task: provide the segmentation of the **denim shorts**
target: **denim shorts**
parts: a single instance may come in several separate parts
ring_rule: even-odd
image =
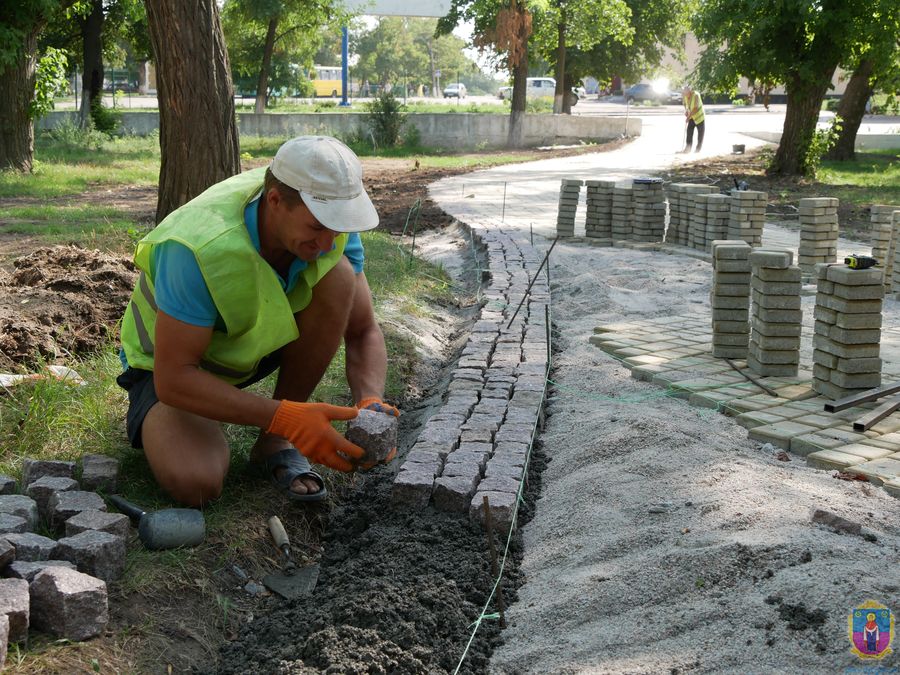
[[[144,419],[150,410],[159,400],[156,393],[152,371],[130,367],[117,377],[117,384],[128,392],[129,406],[126,417],[126,432],[132,447],[139,449],[143,448],[142,439],[142,427]],[[277,370],[281,361],[281,350],[262,358],[256,373],[246,381],[235,385],[239,388],[244,388],[260,381]]]

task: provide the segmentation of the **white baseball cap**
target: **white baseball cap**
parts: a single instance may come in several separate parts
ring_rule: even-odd
[[[378,225],[379,217],[363,185],[361,164],[353,151],[336,138],[325,136],[300,136],[285,142],[276,153],[270,168],[275,178],[298,191],[307,207],[319,222],[328,229],[338,232],[359,232],[373,229]]]

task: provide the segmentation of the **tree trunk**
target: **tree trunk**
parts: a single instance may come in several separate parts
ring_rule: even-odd
[[[79,119],[81,128],[89,128],[91,119],[91,111],[96,102],[102,101],[102,95],[104,76],[102,32],[104,16],[102,0],[91,0],[91,13],[80,21],[83,46],[83,80],[82,99]]]
[[[238,131],[235,117],[233,85],[216,0],[145,0],[151,44],[157,69],[157,85],[160,115],[161,164],[156,218],[157,222],[210,186],[240,172]]]
[[[558,38],[556,54],[556,67],[555,69],[556,81],[554,96],[553,113],[558,114],[562,113],[565,105],[565,81],[566,41],[566,9],[564,3],[560,8],[560,20],[558,26]]]
[[[510,123],[508,133],[508,146],[512,148],[521,147],[523,143],[528,69],[527,58],[524,58],[513,70],[513,88],[511,102]]]
[[[855,159],[855,142],[859,127],[865,113],[866,104],[875,89],[871,78],[875,64],[871,58],[863,58],[851,76],[836,113],[842,120],[842,127],[835,144],[824,157],[828,159],[842,161]]]
[[[523,143],[527,88],[528,66],[528,58],[527,47],[530,29],[526,21],[520,20],[518,26],[516,40],[521,48],[520,56],[516,62],[509,64],[513,75],[513,87],[507,145],[512,148],[521,147]],[[513,0],[513,4],[520,19],[528,13],[524,4]]]
[[[268,96],[267,92],[269,71],[274,47],[277,26],[279,21],[278,17],[272,17],[269,22],[264,48],[263,57],[258,80],[255,103],[255,114],[264,114]]]
[[[31,32],[26,34],[21,50],[14,61],[4,69],[0,70],[0,102],[0,170],[11,169],[29,173],[33,168],[34,139],[33,122],[28,111],[34,96],[36,73],[37,36],[42,24],[32,28]]]
[[[571,115],[574,94],[572,90],[574,83],[572,76],[568,73],[563,77],[564,87],[564,92],[562,113]]]
[[[807,174],[810,170],[808,154],[816,128],[822,102],[836,67],[832,66],[814,83],[805,82],[797,75],[791,76],[786,83],[787,99],[786,115],[780,143],[769,171],[770,174],[790,176]]]

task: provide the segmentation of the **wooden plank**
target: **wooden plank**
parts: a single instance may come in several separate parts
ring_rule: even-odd
[[[824,411],[834,413],[852,407],[861,403],[870,402],[889,395],[900,393],[900,383],[896,383],[889,385],[885,385],[843,398],[831,403],[824,404]]]
[[[895,397],[885,402],[877,408],[863,416],[853,423],[853,427],[854,431],[863,432],[868,430],[873,426],[899,409],[900,409],[900,398]]]

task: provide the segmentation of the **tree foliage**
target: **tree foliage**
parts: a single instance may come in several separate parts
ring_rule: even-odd
[[[695,33],[705,49],[698,64],[698,74],[702,83],[721,89],[734,88],[741,76],[757,81],[783,82],[787,91],[788,105],[782,139],[770,170],[779,174],[805,174],[813,170],[811,150],[820,106],[838,64],[852,55],[864,52],[867,44],[877,40],[892,26],[896,37],[897,13],[900,9],[896,0],[817,0],[707,0],[701,5],[695,21]]]
[[[466,74],[478,69],[477,65],[463,53],[465,41],[453,35],[435,36],[437,19],[384,17],[370,30],[356,33],[352,41],[352,50],[360,57],[351,70],[353,78],[358,81],[381,85],[403,83],[416,87],[426,85],[435,88],[438,84],[432,74],[439,71],[443,82],[455,81],[457,74]]]
[[[563,112],[564,92],[570,91],[572,77],[566,65],[567,55],[570,48],[586,52],[603,40],[618,40],[630,42],[634,32],[630,22],[632,11],[624,0],[556,0],[535,14],[534,31],[532,38],[535,53],[554,65],[557,85],[554,112]]]
[[[256,90],[258,112],[271,94],[280,90],[296,91],[307,70],[313,65],[313,56],[329,41],[339,43],[341,26],[349,20],[349,15],[339,10],[337,3],[332,0],[226,0],[222,13],[222,21],[235,80],[242,88]]]
[[[628,26],[617,32],[610,32],[590,48],[577,48],[570,50],[567,69],[576,82],[589,74],[604,83],[609,83],[615,75],[627,81],[637,81],[655,71],[669,49],[679,53],[683,50],[683,43],[689,19],[696,6],[695,2],[682,2],[678,0],[624,0],[630,11]]]

